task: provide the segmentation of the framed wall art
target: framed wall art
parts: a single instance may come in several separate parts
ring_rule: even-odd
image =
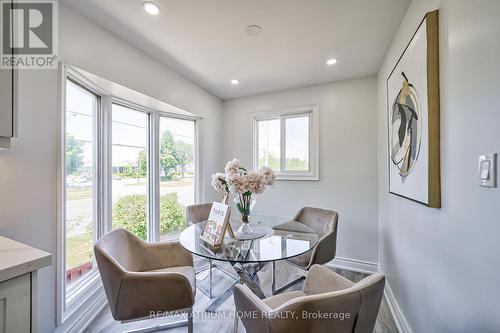
[[[441,204],[440,195],[440,126],[439,93],[439,63],[438,10],[427,13],[401,55],[387,79],[388,130],[389,184],[389,192],[434,208],[440,208]]]

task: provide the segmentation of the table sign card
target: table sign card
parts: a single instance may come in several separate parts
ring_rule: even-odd
[[[216,247],[221,245],[223,241],[225,233],[229,225],[230,211],[229,205],[217,202],[213,202],[209,217],[206,223],[204,231],[200,238],[209,244]]]

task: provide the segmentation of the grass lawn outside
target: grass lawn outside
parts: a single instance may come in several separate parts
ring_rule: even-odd
[[[69,201],[73,200],[92,199],[92,189],[86,189],[68,188],[66,191],[66,199]],[[160,183],[160,187],[169,188],[177,187],[192,186],[194,183],[194,178],[184,178],[177,180],[170,180],[166,181],[162,180]],[[144,186],[148,181],[142,182],[142,181],[137,183],[125,184],[125,186]]]
[[[77,216],[73,219],[67,221],[69,224],[69,230],[73,230],[77,235],[68,236],[66,243],[66,251],[67,255],[66,260],[66,269],[68,270],[82,265],[92,260],[93,254],[93,241],[91,232],[80,232],[81,228],[81,224],[87,221],[79,215],[86,216],[88,215],[79,212],[78,209],[84,209],[90,205],[82,204],[80,200],[92,199],[92,190],[88,189],[68,188],[66,193],[68,202],[75,201]],[[194,178],[190,177],[186,177],[178,180],[173,180],[161,181],[160,185],[163,189],[176,188],[173,192],[181,191],[182,187],[189,187],[194,185]],[[142,182],[140,183],[123,184],[122,186],[134,186],[138,185],[143,186],[147,183]],[[173,235],[162,235],[162,237],[170,237]]]
[[[92,198],[92,191],[93,190],[89,189],[88,189],[66,188],[66,199],[69,200],[75,200],[88,199]]]
[[[175,180],[163,181],[163,180],[160,182],[160,186],[168,188],[177,187],[192,186],[194,183],[194,178],[182,178],[184,179]]]
[[[67,247],[66,268],[68,270],[79,266],[88,262],[92,260],[93,254],[93,243],[92,234],[89,232],[72,236],[67,238],[66,247]]]
[[[192,186],[194,183],[194,178],[182,178],[184,179],[174,180],[161,180],[160,185],[162,187],[169,187],[167,188],[177,187]],[[141,181],[132,183],[124,184],[124,186],[143,186],[147,183],[147,179],[141,179],[139,180]]]

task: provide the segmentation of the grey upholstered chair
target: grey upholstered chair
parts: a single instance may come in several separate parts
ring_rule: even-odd
[[[195,299],[196,285],[192,254],[186,251],[177,243],[148,243],[140,239],[128,231],[120,228],[109,232],[96,242],[94,249],[96,260],[112,315],[114,319],[124,322],[146,319],[153,313],[164,313],[172,311],[188,312],[188,320],[183,320],[155,327],[161,329],[188,325],[188,331],[192,332],[192,318],[191,314]]]
[[[212,208],[212,203],[205,203],[201,204],[198,204],[187,206],[186,211],[186,219],[188,226],[194,224],[201,223],[199,222],[207,221],[210,214],[211,206]]]
[[[308,207],[304,207],[296,214],[293,220],[304,224],[315,231],[319,236],[318,244],[311,250],[299,256],[289,259],[288,262],[306,271],[314,264],[324,264],[335,258],[336,252],[337,227],[338,221],[338,213],[334,211],[317,208]],[[304,275],[277,289],[273,290],[273,294],[283,291],[304,278]],[[275,270],[275,264],[272,269]],[[276,276],[275,271],[273,275]]]
[[[240,316],[247,333],[272,333],[285,332],[290,333],[299,332],[372,333],[375,324],[381,301],[386,280],[382,274],[373,274],[355,284],[339,275],[320,265],[313,265],[310,269],[304,284],[303,290],[284,293],[261,300],[244,285],[236,285],[234,292],[234,297],[237,313],[252,314],[254,316]],[[237,330],[238,320],[235,316],[234,330]],[[318,313],[325,316],[318,318]]]
[[[207,221],[211,211],[212,203],[205,203],[201,204],[198,204],[187,206],[186,211],[186,221],[188,226],[202,222]],[[209,273],[209,289],[208,293],[209,298],[212,298],[212,277],[213,269],[215,265],[211,259],[208,259],[209,263],[208,265]],[[207,269],[206,267],[203,267],[196,272],[198,273]]]

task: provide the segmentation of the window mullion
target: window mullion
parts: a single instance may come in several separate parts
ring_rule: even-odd
[[[202,165],[200,142],[201,142],[200,137],[200,120],[196,119],[198,120],[194,120],[194,134],[195,138],[194,143],[195,144],[194,151],[194,159],[195,171],[194,175],[195,179],[195,204],[203,203],[205,200],[205,196],[202,189],[203,188],[202,183],[202,173],[203,175],[202,169],[203,163]],[[159,159],[157,164],[159,169]],[[158,149],[159,152],[159,146]],[[158,173],[159,176],[159,170]]]
[[[101,188],[101,170],[100,166],[101,158],[101,148],[99,144],[99,141],[101,137],[100,114],[100,103],[101,99],[98,97],[94,104],[94,108],[92,116],[93,117],[92,144],[92,152],[93,156],[92,175],[93,179],[92,186],[92,230],[92,234],[94,243],[98,240],[99,236],[97,232],[99,227],[101,208],[100,202],[101,194],[100,192]]]
[[[149,142],[148,153],[149,157],[148,161],[149,179],[149,212],[150,210],[149,219],[149,237],[150,241],[158,242],[160,239],[160,167],[160,159],[159,155],[160,151],[160,127],[159,129],[160,118],[157,112],[150,113],[149,130]]]
[[[259,149],[260,151],[259,142],[259,124],[260,120],[254,117],[253,122],[253,129],[252,127],[253,135],[253,143],[252,141],[253,149],[253,165],[254,169],[258,169],[259,167]]]
[[[101,99],[101,105],[102,119],[101,123],[102,129],[102,174],[101,185],[102,191],[102,212],[101,214],[102,218],[98,232],[99,237],[112,230],[112,98],[109,96],[103,96]]]
[[[315,160],[314,155],[315,157],[315,151],[316,146],[318,143],[314,141],[315,134],[314,131],[313,117],[313,113],[311,111],[308,116],[309,139],[308,146],[309,165],[308,166],[309,171],[307,172],[310,174],[314,174],[315,166],[316,161]]]
[[[286,145],[285,141],[286,135],[286,122],[284,117],[281,117],[280,120],[280,172],[282,175],[285,171],[286,151]]]

